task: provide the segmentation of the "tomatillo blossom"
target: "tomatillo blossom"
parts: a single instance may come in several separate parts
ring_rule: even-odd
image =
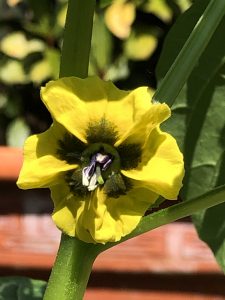
[[[151,93],[147,87],[141,87],[131,91],[123,91],[116,88],[112,82],[105,82],[97,77],[91,77],[84,79],[70,77],[48,82],[41,90],[41,96],[44,103],[52,115],[53,123],[51,127],[43,133],[31,136],[26,140],[24,150],[24,163],[17,183],[19,187],[24,189],[49,187],[51,191],[51,195],[54,202],[53,220],[62,231],[71,236],[75,236],[85,242],[96,243],[116,242],[135,228],[146,211],[157,199],[160,194],[167,199],[176,199],[181,186],[184,172],[183,157],[174,138],[169,134],[161,131],[159,125],[170,116],[170,108],[165,104],[151,103]]]

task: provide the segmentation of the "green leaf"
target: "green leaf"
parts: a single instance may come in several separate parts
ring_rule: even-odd
[[[156,48],[158,42],[157,37],[159,34],[159,32],[150,28],[143,28],[142,26],[142,28],[134,30],[132,32],[128,39],[124,42],[124,52],[127,58],[131,59],[132,60],[145,60],[149,58],[152,55]]]
[[[0,70],[0,81],[1,81],[6,84],[12,85],[13,84],[24,84],[28,82],[28,78],[26,74],[23,66],[19,61],[15,60],[9,59],[2,67]]]
[[[26,138],[30,135],[30,130],[24,119],[20,118],[17,118],[11,122],[7,129],[6,136],[7,141],[7,145],[14,147],[22,147]]]
[[[120,56],[112,62],[107,71],[105,74],[104,79],[107,80],[115,81],[127,78],[129,75],[128,59],[124,56]]]
[[[10,57],[18,59],[23,59],[29,54],[35,52],[41,52],[45,49],[45,45],[41,40],[37,39],[32,39],[28,40],[25,34],[21,31],[16,31],[14,32],[6,35],[0,42],[0,48],[2,52]]]
[[[44,81],[48,79],[56,78],[58,77],[59,69],[60,54],[59,51],[53,48],[47,48],[45,52],[44,53],[44,58],[32,64],[31,68],[30,66],[29,78],[34,84],[39,85]]]
[[[104,17],[100,14],[96,14],[94,20],[93,26],[92,43],[90,58],[90,62],[95,69],[95,73],[99,74],[104,73],[107,69],[110,63],[112,52],[112,37],[104,22]]]
[[[52,73],[50,65],[48,60],[47,59],[43,59],[33,64],[30,70],[30,71],[29,75],[30,79],[34,84],[39,85],[44,81],[51,78],[52,77]]]
[[[175,0],[175,2],[181,10],[182,11],[184,12],[186,10],[190,7],[192,3],[191,4],[191,0]]]
[[[52,1],[40,0],[39,1],[33,0],[29,0],[29,5],[31,8],[34,15],[35,20],[36,20],[41,23],[42,20],[45,19],[47,20],[48,18],[48,24],[55,16],[55,12],[53,4],[52,6]]]
[[[0,110],[4,108],[5,107],[6,107],[8,100],[7,95],[4,93],[0,93]]]
[[[166,0],[148,0],[145,5],[144,7],[146,11],[150,12],[156,16],[160,19],[161,19],[165,22],[167,22],[171,20],[172,18],[172,10],[168,4]]]
[[[186,84],[173,105],[173,116],[165,125],[167,130],[173,133],[184,153],[186,173],[182,193],[183,200],[188,200],[209,191],[215,187],[225,183],[225,136],[224,132],[225,128],[225,79],[224,75],[225,69],[225,44],[220,39],[224,35],[225,21],[224,17],[214,35],[189,78]],[[165,75],[190,33],[199,17],[202,13],[209,1],[196,1],[189,10],[181,16],[167,37],[157,70],[157,74],[159,81]],[[218,262],[225,271],[225,221],[224,217],[225,213],[225,205],[221,204],[218,206],[194,215],[194,220],[200,236],[213,250]]]
[[[46,283],[44,281],[36,280],[31,279],[23,277],[4,277],[0,278],[0,300],[39,300],[43,299],[43,295],[46,287]]]
[[[102,8],[103,8],[109,5],[114,1],[112,0],[99,0],[98,2],[97,0],[97,4],[99,1],[99,7]]]

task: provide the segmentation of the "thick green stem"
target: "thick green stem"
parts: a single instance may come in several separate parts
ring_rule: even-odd
[[[44,297],[44,300],[82,300],[84,294],[92,267],[93,262],[97,255],[96,249],[95,245],[86,243],[62,234],[61,242],[57,256],[49,281]],[[95,0],[69,0],[65,29],[60,68],[60,77],[67,76],[76,76],[82,78],[87,77],[88,73],[89,57],[91,42],[93,19],[95,4]]]
[[[101,250],[105,250],[114,246],[122,242],[154,229],[161,226],[172,222],[187,216],[189,216],[198,211],[212,207],[221,203],[225,202],[225,184],[209,192],[194,199],[177,204],[169,207],[165,209],[160,210],[145,217],[143,217],[136,229],[130,234],[126,236],[117,243],[108,243],[104,246],[99,246]]]
[[[93,21],[93,17],[95,6],[95,0],[70,0],[68,4],[68,8],[65,27],[64,37],[61,60],[60,67],[60,77],[69,76],[76,76],[81,78],[85,78],[88,74],[89,56],[91,45],[91,41]]]
[[[71,237],[62,234],[61,242],[57,256],[48,284],[46,292],[44,296],[44,300],[82,300],[85,291],[92,267],[93,262],[97,255],[96,251],[94,249],[95,245],[88,244]]]
[[[154,100],[159,101],[163,101],[172,107],[172,105],[186,81],[194,68],[198,60],[205,49],[212,36],[223,17],[225,13],[225,0],[211,0],[205,11],[199,20],[185,44],[171,67],[162,81],[153,98]]]

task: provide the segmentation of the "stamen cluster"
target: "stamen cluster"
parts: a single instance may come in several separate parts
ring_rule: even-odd
[[[86,135],[89,142],[88,144],[83,143],[70,134],[66,134],[63,139],[58,142],[59,148],[57,153],[61,159],[63,159],[72,164],[77,163],[80,167],[74,171],[67,172],[66,176],[66,180],[72,192],[80,197],[86,197],[88,193],[94,191],[97,187],[104,188],[105,193],[109,196],[117,198],[117,197],[126,193],[131,187],[130,181],[124,177],[120,172],[121,168],[126,170],[134,168],[138,165],[141,157],[141,147],[137,144],[127,144],[114,147],[115,140],[117,139],[117,133],[114,126],[104,119],[95,124],[89,124]]]

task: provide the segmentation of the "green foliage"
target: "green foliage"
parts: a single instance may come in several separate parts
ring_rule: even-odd
[[[100,73],[106,73],[108,69],[112,59],[112,36],[107,28],[105,24],[103,15],[101,14],[96,14],[94,19],[93,28],[93,35],[92,40],[90,62],[89,71],[89,75],[91,70],[92,75],[93,74]]]
[[[185,161],[186,172],[183,189],[181,195],[184,200],[189,200],[211,190],[215,187],[225,183],[225,158],[224,154],[225,144],[225,121],[224,117],[225,113],[225,107],[224,103],[225,93],[225,80],[224,76],[225,64],[225,44],[221,42],[221,37],[224,33],[225,23],[225,18],[224,18],[204,52],[195,68],[191,74],[185,86],[177,98],[173,106],[173,117],[165,124],[166,128],[176,136],[180,146],[183,150]],[[182,15],[168,35],[164,47],[158,66],[157,72],[159,80],[164,76],[178,54],[180,50],[209,1],[197,1],[186,13]],[[212,249],[221,267],[225,270],[225,233],[224,226],[225,204],[220,205],[202,212],[194,214],[194,221],[200,236]]]
[[[51,121],[50,117],[39,99],[39,88],[47,81],[58,77],[60,57],[65,19],[67,10],[67,0],[1,0],[0,5],[0,95],[4,95],[4,105],[0,106],[0,144],[9,143],[6,133],[10,131],[10,124],[16,118],[23,119],[32,134],[47,129]],[[191,0],[175,0],[171,1],[161,0],[135,0],[131,1],[115,0],[98,0],[94,20],[92,45],[89,68],[89,75],[95,74],[106,80],[113,80],[121,88],[126,88],[130,89],[142,85],[149,85],[154,88],[155,84],[154,68],[159,55],[161,44],[168,30],[179,14],[190,5]],[[22,130],[17,130],[18,139],[22,141],[23,137]],[[78,40],[81,36],[74,36]]]
[[[148,27],[146,31],[146,33],[142,27],[140,32],[140,30],[134,30],[131,34],[127,40],[124,45],[124,51],[126,55],[127,58],[135,61],[148,59],[154,52],[157,46],[158,41],[157,36],[160,34],[156,31],[151,31]]]
[[[40,85],[47,80],[58,77],[60,50],[63,28],[58,20],[58,16],[65,5],[65,1],[45,1],[5,0],[0,2],[0,20],[1,24],[0,31],[0,91],[1,99],[5,99],[4,105],[0,105],[0,144],[6,143],[10,145],[18,146],[23,144],[24,139],[30,131],[36,132],[47,128],[50,122],[50,118],[41,105],[39,95],[37,104],[37,97]]]
[[[112,0],[99,0],[101,1],[97,1],[97,2],[101,8],[103,8],[109,5],[114,1]]]
[[[31,279],[23,277],[4,277],[0,278],[0,300],[39,300],[43,299],[43,295],[46,287],[46,283],[44,281],[36,280]]]
[[[14,147],[22,147],[25,139],[30,135],[30,131],[27,125],[24,120],[25,119],[19,118],[15,118],[10,124],[7,129],[6,136],[8,145]]]

